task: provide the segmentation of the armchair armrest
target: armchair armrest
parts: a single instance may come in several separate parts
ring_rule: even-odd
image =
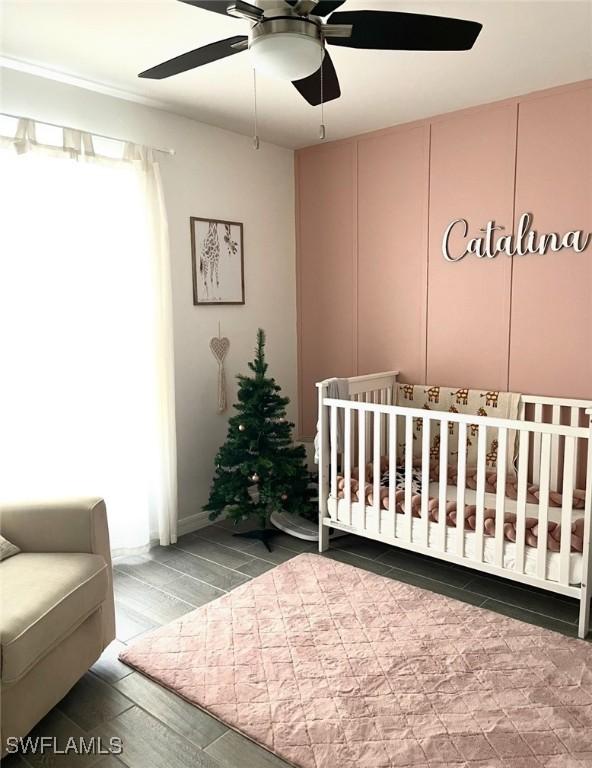
[[[102,617],[102,648],[106,647],[115,636],[115,621],[111,557],[107,516],[105,502],[99,498],[79,498],[70,500],[11,504],[0,505],[0,533],[25,552],[44,553],[48,552],[65,553],[84,553],[100,555],[108,565],[108,592],[100,608]]]
[[[108,564],[111,560],[105,502],[98,498],[82,498],[75,499],[0,505],[0,533],[26,552],[70,552],[96,554],[102,555]]]

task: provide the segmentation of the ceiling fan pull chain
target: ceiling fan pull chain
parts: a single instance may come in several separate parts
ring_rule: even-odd
[[[326,138],[326,131],[324,121],[324,102],[323,83],[324,45],[324,41],[321,47],[321,56],[320,79],[320,96],[321,118],[321,122],[319,132],[319,136],[322,141]]]
[[[257,70],[253,69],[253,82],[254,104],[254,126],[253,147],[255,150],[259,150],[260,146],[258,131],[258,125],[257,102],[257,92],[256,71]]]

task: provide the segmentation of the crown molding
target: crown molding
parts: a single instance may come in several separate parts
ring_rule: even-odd
[[[174,106],[170,103],[142,95],[138,93],[122,89],[103,83],[87,79],[68,73],[52,69],[26,60],[0,55],[0,68],[11,69],[98,93],[136,103],[146,106],[171,112],[175,111]]]

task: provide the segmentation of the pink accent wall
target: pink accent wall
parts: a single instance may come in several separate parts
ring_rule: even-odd
[[[511,389],[535,394],[592,398],[592,244],[582,255],[570,251],[480,260],[471,255],[456,263],[445,262],[440,249],[444,230],[453,218],[466,218],[475,237],[490,218],[510,231],[522,212],[532,212],[537,231],[592,230],[592,84],[591,80],[301,150],[296,153],[300,417],[300,435],[311,438],[316,417],[315,382],[321,378],[399,368],[405,379],[447,385]],[[451,239],[452,251],[460,243]]]

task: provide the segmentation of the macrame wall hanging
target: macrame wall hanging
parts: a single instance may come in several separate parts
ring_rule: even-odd
[[[224,364],[225,359],[229,349],[230,343],[228,337],[220,337],[220,322],[218,325],[218,336],[210,339],[210,348],[218,364],[218,380],[217,403],[217,413],[222,414],[227,408],[226,378]]]

